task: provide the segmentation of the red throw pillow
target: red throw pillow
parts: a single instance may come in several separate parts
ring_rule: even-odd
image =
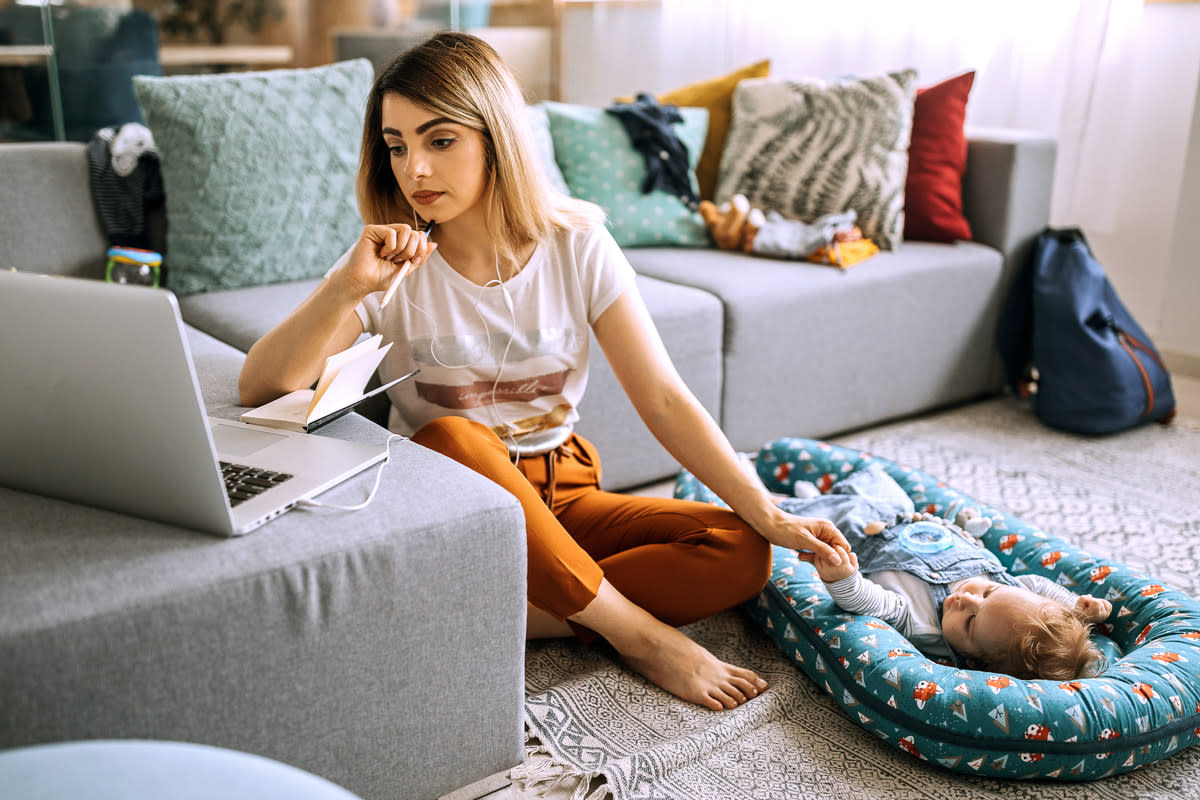
[[[967,160],[967,142],[964,130],[967,99],[974,80],[975,71],[970,71],[932,86],[918,89],[915,97],[905,193],[904,239],[943,242],[972,239],[971,230],[962,210],[962,180]]]

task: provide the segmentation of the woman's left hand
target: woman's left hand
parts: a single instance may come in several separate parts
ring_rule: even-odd
[[[833,583],[849,577],[854,574],[858,567],[857,557],[852,551],[843,549],[839,545],[837,549],[841,558],[841,563],[834,565],[821,558],[813,558],[812,562],[823,582],[828,583]]]
[[[833,563],[841,563],[834,547],[839,546],[849,551],[849,544],[840,531],[828,519],[802,517],[779,511],[777,516],[769,523],[767,530],[760,532],[770,543],[798,551],[799,560],[812,562],[815,554]]]

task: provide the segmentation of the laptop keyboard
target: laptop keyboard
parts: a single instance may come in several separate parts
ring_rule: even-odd
[[[222,461],[220,465],[231,506],[235,506],[257,495],[294,477],[293,475]]]

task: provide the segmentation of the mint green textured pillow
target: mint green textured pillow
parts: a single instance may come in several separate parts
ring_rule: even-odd
[[[168,286],[179,295],[320,277],[355,238],[362,227],[354,189],[365,102],[374,74],[370,61],[359,59],[316,68],[206,75],[134,78],[134,90],[160,154],[168,220],[166,261]]]
[[[597,107],[545,102],[553,141],[555,158],[573,196],[596,203],[607,212],[610,231],[621,246],[684,246],[707,247],[710,243],[706,228],[698,213],[691,210],[677,197],[659,189],[643,196],[640,188],[645,175],[645,158],[631,145],[628,133],[616,117]],[[692,185],[698,192],[694,171],[707,134],[708,112],[703,108],[679,108],[684,121],[676,126],[676,134],[688,149]]]
[[[554,144],[547,113],[544,103],[526,106],[538,154],[550,184],[558,191],[566,195],[570,195],[570,190],[555,159],[554,152]]]

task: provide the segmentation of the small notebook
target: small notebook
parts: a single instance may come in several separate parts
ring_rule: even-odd
[[[415,370],[364,394],[365,386],[392,345],[382,345],[382,335],[376,335],[329,357],[314,389],[302,389],[290,393],[241,415],[239,421],[263,426],[307,432],[311,432],[348,413],[358,404],[415,375],[420,370]]]

